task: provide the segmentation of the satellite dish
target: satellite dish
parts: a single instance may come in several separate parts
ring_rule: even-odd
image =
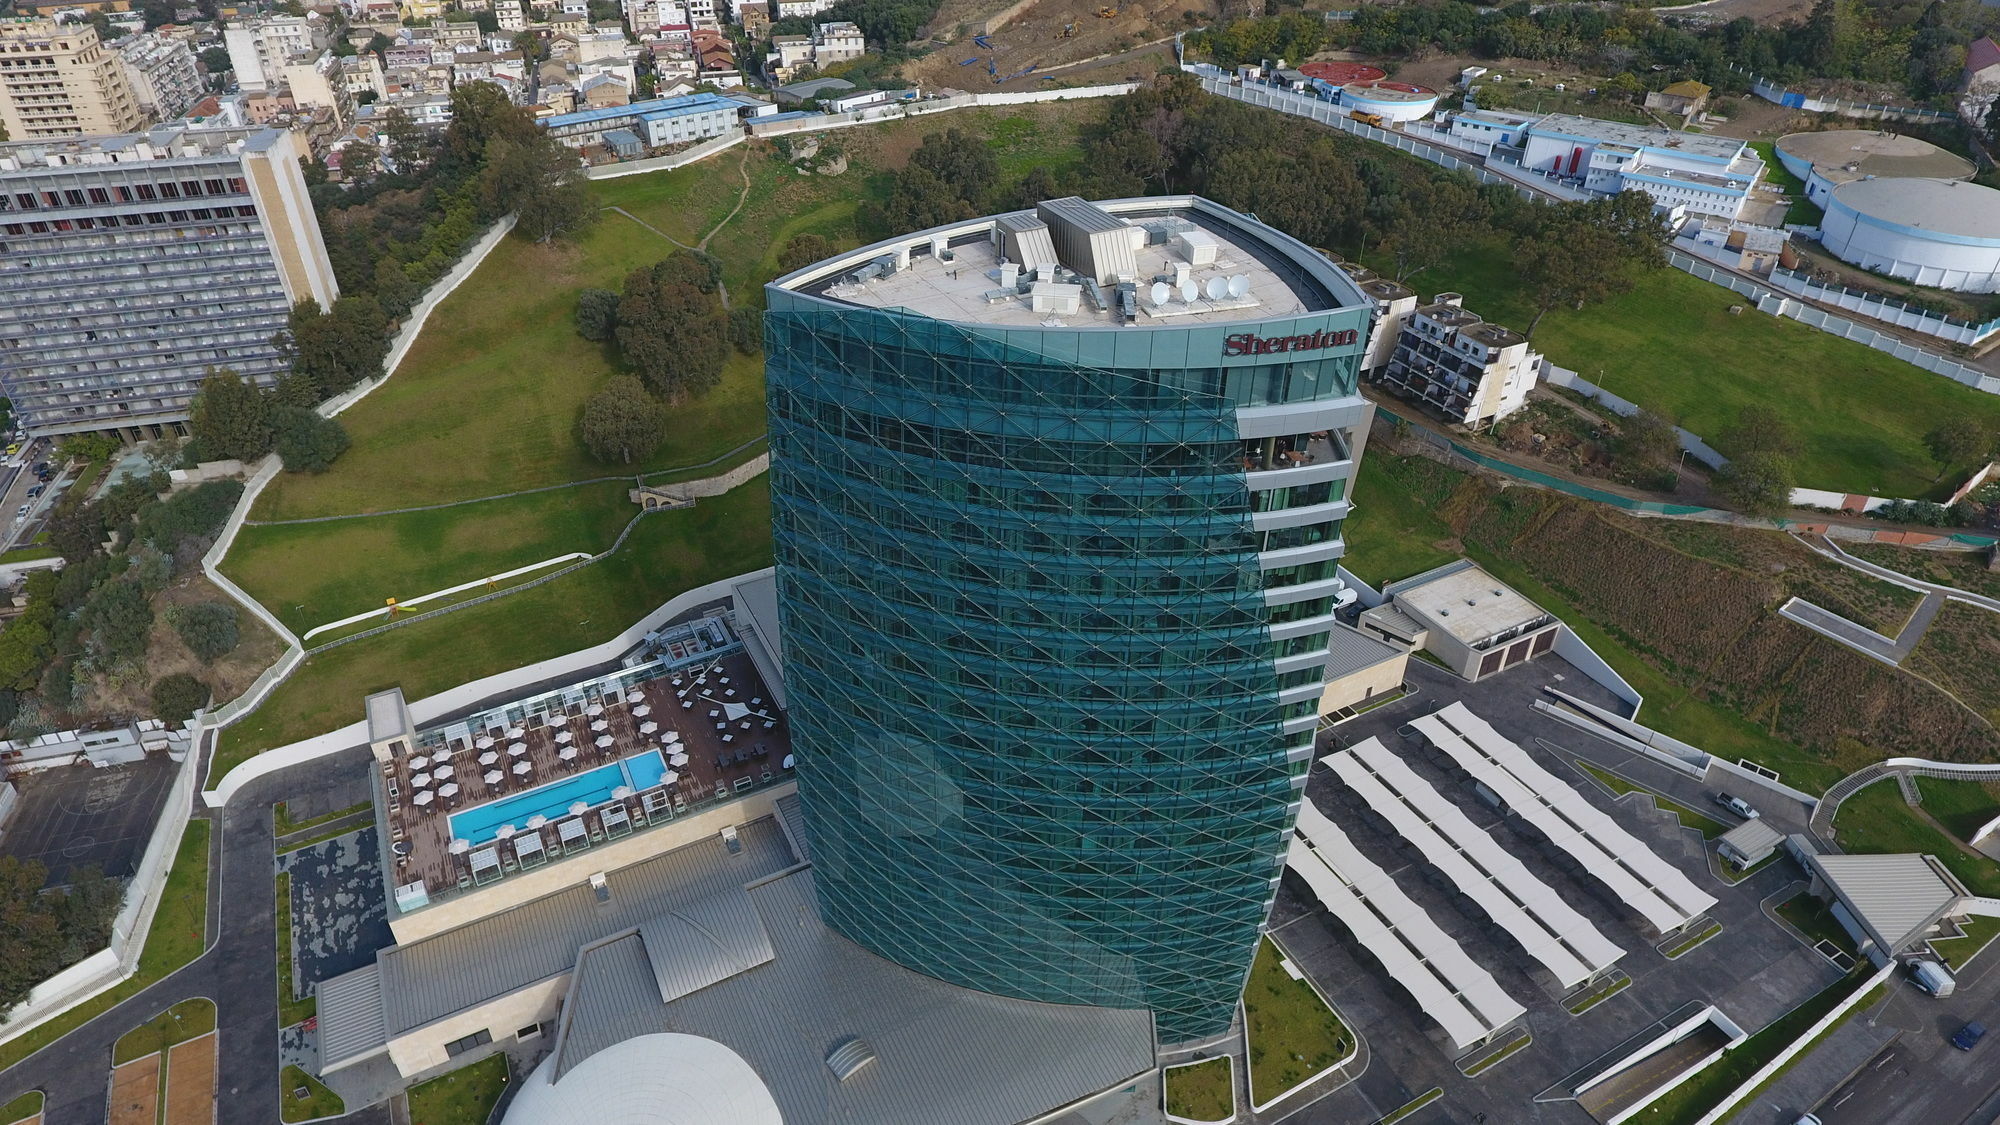
[[[1155,281],[1151,286],[1149,294],[1151,304],[1155,307],[1165,306],[1169,298],[1171,290],[1167,283]]]
[[[1190,305],[1199,297],[1199,287],[1191,280],[1186,280],[1179,285],[1179,294],[1182,301]]]
[[[1227,284],[1227,293],[1233,298],[1243,298],[1249,291],[1249,280],[1246,275],[1238,274],[1229,278]]]
[[[1220,300],[1226,296],[1228,291],[1227,281],[1222,277],[1216,276],[1210,278],[1205,285],[1206,296],[1212,301]]]

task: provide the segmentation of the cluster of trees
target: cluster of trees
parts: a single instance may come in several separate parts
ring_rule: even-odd
[[[940,0],[839,0],[822,14],[809,17],[790,17],[772,21],[771,34],[807,34],[815,22],[848,21],[855,22],[875,51],[906,58],[904,45],[912,41],[935,14]]]
[[[0,717],[13,737],[26,737],[74,725],[89,682],[143,676],[155,633],[155,598],[177,577],[196,569],[243,492],[240,481],[212,482],[159,499],[169,482],[164,468],[181,460],[177,444],[163,441],[149,451],[150,471],[128,475],[91,501],[78,490],[58,504],[49,517],[49,543],[66,561],[61,571],[37,571],[27,578],[25,611],[0,634]],[[198,659],[210,664],[234,650],[240,637],[235,608],[220,602],[176,607],[166,614],[168,625]],[[163,717],[183,717],[208,698],[205,686],[199,699],[180,712],[163,712]]]
[[[1082,185],[1065,185],[1047,167],[1038,165],[1013,184],[1004,184],[998,163],[982,138],[957,128],[927,135],[900,172],[896,173],[889,193],[881,201],[867,200],[857,211],[857,226],[866,234],[883,236],[966,219],[998,210],[1025,208],[1046,199],[1075,193]],[[787,267],[781,257],[781,268],[788,270],[825,256],[818,253]]]
[[[41,862],[9,856],[0,859],[0,946],[9,952],[0,962],[0,1011],[24,1001],[35,985],[107,945],[122,897],[122,886],[93,866],[71,870],[67,888],[43,891],[48,872]]]
[[[342,183],[330,183],[322,166],[308,166],[308,179],[336,276],[345,295],[373,298],[389,320],[403,316],[423,290],[449,270],[486,225],[510,211],[518,215],[517,233],[537,241],[573,236],[597,216],[576,154],[548,136],[526,109],[511,104],[502,90],[490,83],[472,82],[454,89],[451,124],[441,132],[424,129],[395,108],[385,113],[376,142],[354,144],[343,150]]]
[[[1731,460],[1712,480],[1716,491],[1738,509],[1753,515],[1777,515],[1791,507],[1790,496],[1798,484],[1794,465],[1805,446],[1793,426],[1771,407],[1755,405],[1743,408],[1735,425],[1717,435],[1716,447]]]
[[[229,369],[216,369],[204,381],[190,406],[191,449],[195,460],[230,459],[253,461],[275,451],[288,471],[322,473],[349,447],[350,439],[338,420],[321,416],[313,408],[286,394],[286,381],[270,392],[257,388]]]
[[[574,320],[580,336],[613,347],[630,374],[617,376],[586,403],[579,428],[586,448],[600,460],[623,465],[646,459],[663,440],[668,404],[701,394],[718,383],[730,347],[748,354],[757,350],[757,312],[752,308],[739,308],[725,315],[721,298],[721,262],[704,252],[682,249],[656,265],[635,270],[627,277],[622,293],[592,287],[580,293]]]

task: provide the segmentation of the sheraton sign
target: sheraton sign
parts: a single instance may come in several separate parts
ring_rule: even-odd
[[[1310,334],[1300,335],[1261,337],[1251,333],[1238,333],[1225,337],[1223,355],[1227,357],[1310,351],[1354,344],[1358,338],[1358,330],[1349,329],[1336,331],[1319,330]]]

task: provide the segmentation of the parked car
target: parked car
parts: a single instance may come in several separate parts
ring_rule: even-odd
[[[48,460],[43,460],[36,463],[33,467],[33,471],[37,474],[42,474],[48,471],[50,467]]]
[[[45,486],[38,484],[29,489],[26,495],[28,499],[32,500],[40,496],[44,490]]]
[[[1985,1036],[1986,1030],[1981,1023],[1974,1021],[1966,1024],[1950,1038],[1951,1045],[1962,1051],[1969,1051]]]
[[[16,517],[17,521],[21,520],[25,520],[31,507],[27,504],[23,504],[18,508]]]
[[[1715,802],[1725,809],[1747,820],[1760,818],[1761,814],[1752,806],[1742,799],[1726,793],[1717,792],[1714,797]]]
[[[1793,1125],[1823,1125],[1822,1121],[1815,1115],[1811,1113],[1807,1113],[1800,1116]]]

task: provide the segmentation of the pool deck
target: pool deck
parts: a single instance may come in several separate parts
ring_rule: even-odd
[[[700,665],[633,685],[651,712],[642,718],[632,714],[637,704],[605,698],[600,715],[588,716],[586,705],[573,706],[563,714],[527,719],[518,738],[506,738],[506,728],[492,731],[499,763],[481,765],[481,751],[463,736],[447,740],[438,732],[424,732],[413,751],[378,766],[386,847],[394,854],[391,880],[397,887],[421,880],[433,895],[455,889],[472,876],[471,856],[492,846],[509,867],[518,863],[517,843],[530,833],[523,822],[514,839],[473,845],[465,854],[452,854],[450,814],[660,748],[660,735],[677,729],[689,760],[669,790],[677,803],[698,804],[780,772],[790,751],[788,726],[748,655],[738,649],[717,659],[705,675]],[[448,781],[460,787],[455,796],[416,805],[412,775],[442,769],[446,776],[428,787],[435,792]],[[550,859],[559,857],[557,821],[571,819],[565,814],[536,830]],[[622,801],[634,824],[642,826],[643,791]],[[602,812],[609,805],[583,813],[584,826],[594,835],[603,831]],[[571,732],[574,759],[564,762],[556,735],[565,728]],[[759,714],[727,721],[724,704],[746,705]],[[490,787],[483,778],[492,769],[502,770],[503,779]],[[434,760],[439,747],[449,746],[449,760],[441,764]],[[523,755],[509,755],[508,746],[516,741],[527,746]],[[653,734],[640,734],[640,724],[651,721],[659,726]],[[614,743],[600,750],[594,740],[608,733]],[[412,760],[432,758],[427,770],[413,769]],[[530,764],[524,777],[513,772],[518,761]],[[608,726],[601,732],[591,728],[599,720]],[[767,731],[764,715],[776,724]]]

